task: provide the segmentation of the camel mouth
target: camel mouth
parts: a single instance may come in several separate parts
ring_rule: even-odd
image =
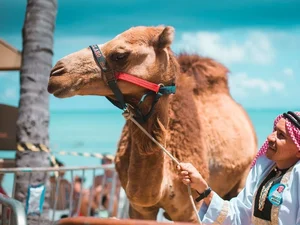
[[[48,84],[48,92],[56,97],[61,98],[65,98],[75,96],[80,89],[86,85],[86,80],[80,77],[76,76],[76,74],[73,76],[69,76],[71,75],[67,73],[63,76],[50,76]],[[71,80],[70,77],[74,77]]]
[[[75,94],[70,87],[54,87],[50,85],[48,87],[48,92],[58,98],[66,98],[74,96]]]
[[[59,76],[50,76],[48,84],[48,92],[56,97],[61,98],[69,97],[73,96],[72,91],[71,84],[68,83],[70,82],[65,82],[65,79],[62,79],[65,77]]]
[[[55,97],[60,98],[66,98],[74,96],[76,94],[73,94],[73,92],[69,90],[71,89],[62,88],[63,89],[59,89],[55,91],[52,93]]]

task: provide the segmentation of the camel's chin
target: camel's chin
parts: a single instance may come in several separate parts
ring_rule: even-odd
[[[59,85],[58,87],[58,85],[54,85],[50,83],[49,82],[48,88],[48,92],[58,98],[66,98],[71,97],[77,94],[72,89],[70,85],[69,87],[63,86],[63,87]]]
[[[53,86],[49,85],[48,88],[48,92],[58,98],[66,98],[71,97],[75,95],[75,93],[69,88],[64,87],[58,88],[57,87],[53,88]]]
[[[60,98],[67,98],[72,97],[76,95],[75,93],[67,89],[60,89],[62,90],[58,90],[52,93],[55,97]]]

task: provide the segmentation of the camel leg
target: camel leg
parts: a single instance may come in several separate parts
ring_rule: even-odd
[[[135,219],[152,220],[156,220],[159,209],[158,207],[142,207],[130,204],[129,209],[129,216],[131,219]]]

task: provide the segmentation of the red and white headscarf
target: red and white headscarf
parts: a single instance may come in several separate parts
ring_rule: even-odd
[[[297,147],[300,152],[300,129],[299,129],[291,122],[287,119],[286,120],[286,125],[287,131],[290,136]],[[265,155],[266,152],[268,148],[269,144],[268,140],[266,140],[260,149],[253,161],[251,165],[251,169],[254,166],[257,160],[260,156]],[[274,122],[273,131],[275,130],[276,125],[281,118],[284,118],[283,114],[280,115],[275,118]],[[300,112],[293,112],[297,115],[300,116]]]

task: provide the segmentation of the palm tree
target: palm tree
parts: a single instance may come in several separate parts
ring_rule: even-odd
[[[49,123],[49,96],[47,90],[48,79],[52,65],[53,47],[53,36],[57,11],[57,0],[28,0],[26,10],[25,20],[22,32],[23,42],[21,71],[20,74],[20,90],[19,111],[17,123],[17,143],[23,143],[42,144],[48,147],[49,143],[48,125]],[[15,198],[25,204],[27,193],[29,179],[31,184],[36,185],[45,182],[49,186],[48,177],[45,177],[45,173],[40,172],[38,173],[23,173],[16,176],[16,182]],[[45,167],[49,166],[48,153],[41,151],[38,152],[28,151],[21,152],[17,150],[16,157],[16,167]],[[48,205],[49,194],[46,194],[44,208],[40,219],[48,220],[49,203]],[[33,216],[28,216],[28,222],[32,225],[37,218]]]

